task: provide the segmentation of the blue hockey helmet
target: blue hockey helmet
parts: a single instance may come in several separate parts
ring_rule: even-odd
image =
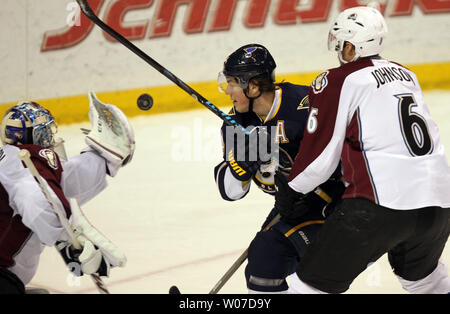
[[[12,107],[6,111],[2,119],[2,123],[0,128],[2,144],[35,144],[46,148],[53,146],[55,142],[54,135],[57,130],[57,126],[53,116],[51,115],[49,111],[37,103],[36,102],[26,101],[27,102],[22,102]]]
[[[233,77],[238,79],[241,88],[245,90],[248,86],[251,79],[258,77],[265,79],[272,83],[275,82],[275,73],[276,63],[269,51],[263,46],[259,44],[248,44],[239,48],[229,56],[224,63],[223,71],[219,75],[219,89],[223,89],[222,84],[224,81],[225,77]]]

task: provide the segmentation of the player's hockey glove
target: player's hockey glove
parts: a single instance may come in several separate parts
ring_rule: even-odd
[[[70,270],[75,276],[81,276],[85,274],[89,275],[95,273],[101,276],[109,276],[110,267],[110,263],[106,257],[102,254],[101,250],[90,241],[82,236],[78,236],[77,238],[83,248],[79,249],[75,249],[72,243],[65,241],[60,241],[56,243],[56,247]]]
[[[309,209],[305,194],[296,191],[289,187],[288,182],[287,176],[281,172],[277,171],[275,175],[275,183],[277,190],[275,194],[275,208],[281,216],[281,219],[286,222],[292,224],[296,224],[296,221],[308,211]]]
[[[225,147],[225,159],[229,166],[231,173],[237,180],[244,181],[250,180],[264,162],[270,161],[270,156],[268,152],[270,152],[271,138],[269,133],[265,130],[256,126],[249,132],[245,133],[238,129],[234,130],[232,139],[227,141]]]

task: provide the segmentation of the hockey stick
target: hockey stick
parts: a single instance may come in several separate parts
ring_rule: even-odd
[[[239,257],[233,264],[230,268],[222,277],[211,290],[208,294],[217,294],[219,291],[232,276],[239,268],[247,258],[248,256],[248,247]],[[269,223],[266,227],[263,228],[263,232],[268,230],[275,224],[280,220],[280,214],[277,214]]]
[[[64,216],[51,195],[30,158],[30,154],[28,150],[24,149],[21,149],[18,154],[19,158],[23,161],[33,176],[37,181],[39,186],[49,202],[51,204],[52,208],[57,215],[61,223],[68,234],[75,249],[81,249],[81,246],[75,235],[73,229],[69,225],[68,219]],[[101,278],[96,274],[92,274],[90,275],[100,293],[105,294],[110,294],[106,286],[103,282]]]
[[[217,294],[218,292],[223,286],[231,277],[245,260],[247,259],[248,254],[248,250],[247,248],[224,275],[211,290],[208,294]],[[319,186],[314,191],[316,194],[329,204],[331,200],[330,196],[325,193]],[[263,232],[268,230],[275,224],[279,221],[281,217],[278,213],[262,230]],[[170,289],[174,288],[179,289],[174,286]],[[171,291],[176,291],[175,289]],[[324,208],[323,210],[325,210],[325,206]]]
[[[217,294],[220,290],[246,260],[248,256],[248,247],[238,258],[210,291],[209,294]],[[269,224],[262,229],[263,232],[269,229],[280,220],[280,214],[277,214],[269,223]],[[180,294],[178,287],[172,286],[169,291],[169,294]]]
[[[98,17],[91,8],[86,0],[76,0],[79,5],[81,10],[86,17],[134,53],[174,83],[199,102],[219,117],[229,126],[239,127],[243,132],[248,133],[245,129],[230,116],[226,114],[201,95],[164,67],[140,49],[98,18]]]

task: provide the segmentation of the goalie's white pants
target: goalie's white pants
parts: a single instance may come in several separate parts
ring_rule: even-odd
[[[439,261],[437,266],[433,272],[424,278],[416,281],[409,281],[397,276],[402,286],[407,292],[417,294],[446,294],[450,293],[450,279],[446,265],[441,261]],[[301,281],[297,274],[293,274],[290,281],[288,293],[293,294],[324,294],[326,293],[311,286]]]

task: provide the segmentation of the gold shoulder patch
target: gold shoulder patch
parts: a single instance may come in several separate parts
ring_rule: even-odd
[[[297,110],[306,109],[310,108],[309,107],[309,97],[307,94],[301,101],[298,107],[297,106]]]
[[[58,163],[56,155],[52,150],[48,149],[43,149],[39,151],[39,155],[45,159],[46,159],[49,166],[53,169],[58,169]]]
[[[328,84],[328,81],[327,76],[329,73],[329,71],[325,71],[318,75],[313,81],[311,85],[315,94],[321,93]]]

